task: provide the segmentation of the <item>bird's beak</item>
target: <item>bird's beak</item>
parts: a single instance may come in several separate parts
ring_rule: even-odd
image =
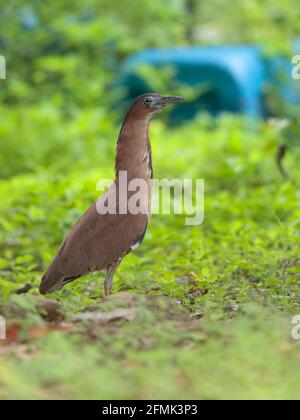
[[[167,106],[165,105],[175,104],[180,102],[184,100],[183,97],[179,96],[163,96],[160,98],[161,104],[161,106]]]

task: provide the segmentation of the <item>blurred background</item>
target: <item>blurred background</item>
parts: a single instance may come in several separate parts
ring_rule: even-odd
[[[222,0],[83,0],[79,1],[1,0],[0,5],[0,54],[6,58],[6,79],[0,82],[0,311],[9,321],[8,339],[0,348],[0,398],[259,398],[299,398],[299,343],[290,341],[290,318],[300,311],[299,282],[299,229],[300,221],[299,114],[300,80],[292,79],[292,57],[300,53],[300,0],[237,0],[233,2]],[[185,97],[185,104],[160,115],[150,124],[155,178],[205,178],[205,220],[203,226],[185,227],[185,215],[153,216],[143,246],[126,258],[115,278],[114,291],[134,292],[139,303],[121,299],[117,306],[133,307],[138,316],[88,328],[72,324],[72,315],[99,300],[102,293],[103,274],[92,275],[77,281],[52,296],[61,306],[61,316],[53,324],[36,305],[40,278],[72,224],[97,197],[96,185],[99,179],[113,177],[115,143],[124,114],[131,100],[146,90]],[[63,318],[68,324],[68,331],[59,323]]]
[[[194,0],[172,0],[166,3],[157,0],[144,2],[119,0],[114,2],[87,0],[76,5],[66,0],[57,5],[33,1],[29,4],[21,0],[14,0],[0,7],[0,52],[7,60],[7,80],[1,83],[0,97],[2,109],[1,156],[7,160],[1,166],[0,175],[5,177],[39,165],[59,164],[60,157],[55,153],[61,138],[63,150],[74,149],[75,137],[71,146],[66,134],[57,136],[57,124],[64,124],[66,131],[74,129],[78,149],[84,124],[88,124],[95,137],[101,133],[104,139],[106,132],[105,125],[124,112],[131,99],[147,90],[181,94],[186,98],[186,104],[173,112],[170,119],[175,123],[194,118],[202,112],[217,116],[221,113],[241,113],[260,118],[272,116],[280,118],[297,116],[299,100],[299,84],[291,78],[292,65],[291,60],[299,48],[299,8],[296,0],[284,2],[267,0],[238,1],[233,8],[228,2],[217,0],[208,3]],[[38,138],[43,135],[43,125],[47,125],[46,142]],[[35,131],[31,132],[28,123],[35,119]],[[26,153],[29,144],[34,145],[33,153]],[[82,155],[75,153],[74,160],[81,159]],[[17,156],[14,149],[16,141],[18,145]],[[16,122],[20,133],[15,134]],[[84,135],[93,135],[84,131]]]
[[[267,0],[239,1],[233,6],[223,0],[214,0],[208,3],[194,0],[146,1],[142,5],[136,0],[116,2],[87,0],[75,5],[67,0],[56,4],[33,1],[29,4],[21,0],[14,0],[0,7],[0,52],[7,60],[7,80],[1,83],[0,97],[2,117],[0,155],[1,163],[0,176],[6,177],[40,165],[58,165],[64,154],[56,155],[58,143],[76,160],[82,158],[81,153],[71,152],[79,146],[81,136],[105,137],[108,124],[124,111],[133,97],[147,90],[181,94],[186,97],[186,104],[178,110],[173,110],[173,122],[185,121],[202,112],[216,115],[223,112],[244,113],[257,117],[296,117],[299,100],[299,83],[293,82],[291,76],[291,57],[296,54],[299,25],[299,8],[296,0],[283,2]],[[64,124],[64,136],[56,131],[59,124]],[[34,119],[35,123],[34,132],[28,122]],[[73,130],[73,141],[67,141],[71,131]],[[29,143],[34,150],[27,154]]]

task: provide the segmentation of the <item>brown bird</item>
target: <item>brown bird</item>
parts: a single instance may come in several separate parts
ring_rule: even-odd
[[[134,101],[127,114],[121,128],[117,143],[115,167],[116,176],[114,182],[107,191],[87,211],[75,224],[66,238],[41,281],[40,294],[47,294],[61,288],[66,284],[80,277],[96,271],[106,270],[104,285],[105,295],[110,295],[112,288],[113,275],[123,258],[141,243],[146,232],[151,206],[151,189],[153,174],[150,139],[148,134],[149,124],[153,116],[167,105],[176,103],[184,99],[177,96],[162,96],[156,93],[148,93],[140,96]],[[139,184],[139,190],[132,187]]]

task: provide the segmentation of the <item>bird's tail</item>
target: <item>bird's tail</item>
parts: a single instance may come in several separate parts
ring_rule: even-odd
[[[39,290],[42,295],[44,295],[48,293],[51,293],[60,288],[61,288],[64,282],[64,274],[60,272],[57,265],[55,260],[54,260],[43,277],[42,278]]]
[[[56,263],[56,259],[55,259],[48,269],[44,276],[42,278],[41,283],[39,289],[40,293],[43,295],[54,292],[54,291],[59,289],[61,288],[68,283],[82,276],[80,275],[82,274],[77,275],[69,276],[64,275],[58,268],[58,264]]]

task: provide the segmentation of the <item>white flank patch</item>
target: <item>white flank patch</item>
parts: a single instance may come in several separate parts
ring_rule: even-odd
[[[135,250],[140,244],[140,242],[137,242],[137,243],[131,246],[131,250]]]

